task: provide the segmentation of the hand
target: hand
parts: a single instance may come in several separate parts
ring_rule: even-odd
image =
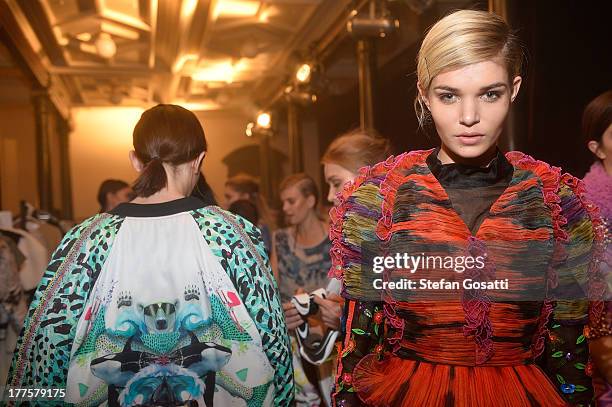
[[[329,294],[326,299],[324,299],[316,295],[314,297],[314,302],[319,305],[320,308],[321,318],[324,324],[328,327],[334,330],[340,330],[340,321],[343,311],[343,298],[335,294]]]
[[[286,323],[288,330],[292,330],[296,328],[305,323],[304,319],[300,315],[293,304],[291,302],[283,303],[283,311],[284,309]]]

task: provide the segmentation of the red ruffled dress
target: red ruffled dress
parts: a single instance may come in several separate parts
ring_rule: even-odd
[[[434,150],[410,152],[362,170],[359,177],[344,189],[340,205],[332,211],[332,268],[329,275],[343,280],[343,296],[347,298],[333,402],[337,406],[557,406],[586,403],[593,397],[589,374],[588,350],[583,328],[592,336],[610,334],[599,329],[605,321],[603,298],[607,291],[597,259],[602,246],[601,221],[595,207],[585,201],[580,180],[516,151],[497,157],[511,168],[506,182],[480,216],[467,221],[470,203],[458,190],[445,189],[427,164]],[[431,267],[396,265],[379,273],[373,272],[374,257],[396,257],[397,253],[454,259],[470,256],[482,259],[481,267],[454,268],[440,263]],[[415,281],[411,288],[387,285],[383,290],[381,283]],[[464,285],[467,280],[481,283],[487,290]],[[419,284],[421,279],[442,285],[443,289]],[[508,289],[486,285],[506,281]],[[571,342],[571,352],[562,348]]]

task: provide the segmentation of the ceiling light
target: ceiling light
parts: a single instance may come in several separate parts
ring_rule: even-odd
[[[206,67],[202,68],[198,70],[192,75],[192,79],[197,81],[216,82],[221,82],[232,83],[234,76],[234,68],[231,62],[222,62],[220,63],[212,64]]]
[[[219,0],[213,14],[214,18],[223,17],[251,17],[256,16],[260,7],[260,1],[235,0]]]
[[[267,10],[260,13],[258,18],[259,22],[264,23],[270,22],[269,21],[270,14]]]
[[[198,2],[198,0],[183,0],[181,7],[181,18],[183,19],[191,17],[195,12]]]
[[[82,32],[84,33],[77,34],[76,37],[78,40],[86,42],[90,41],[92,39],[92,35],[91,34],[87,32]]]
[[[267,112],[262,112],[258,114],[257,119],[257,126],[265,129],[269,129],[271,126],[271,115]]]
[[[227,60],[211,63],[203,67],[196,70],[191,79],[198,81],[232,83],[239,72],[245,69],[247,65],[244,59],[241,59],[233,63],[232,60]]]
[[[311,74],[311,66],[308,64],[302,64],[298,69],[296,72],[296,78],[299,82],[304,83],[308,82],[310,80]]]
[[[251,122],[247,124],[246,128],[245,133],[247,137],[252,137],[253,135],[253,129],[255,125],[253,122]]]
[[[97,51],[100,56],[107,59],[112,58],[115,54],[117,49],[116,45],[109,33],[100,33],[97,38],[95,42],[95,46]]]
[[[271,18],[277,17],[280,13],[280,11],[278,7],[270,4],[265,4],[265,7],[263,6],[260,8],[258,18],[259,22],[263,23],[267,23],[269,22]]]

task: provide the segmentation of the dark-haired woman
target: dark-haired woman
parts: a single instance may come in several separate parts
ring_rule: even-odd
[[[226,182],[224,192],[225,205],[229,208],[233,203],[239,200],[246,200],[251,202],[256,208],[258,215],[258,221],[257,225],[261,231],[263,240],[268,253],[271,253],[272,247],[272,231],[276,227],[275,216],[263,197],[260,192],[259,182],[254,178],[246,174],[239,174],[229,178]]]
[[[138,406],[174,406],[181,405],[218,406],[291,405],[293,397],[292,367],[289,341],[277,290],[258,230],[247,221],[213,206],[203,207],[203,202],[189,196],[195,185],[207,147],[202,127],[193,113],[175,105],[159,105],[144,112],[133,132],[134,151],[130,153],[131,162],[140,175],[133,187],[137,196],[132,202],[121,204],[111,212],[92,217],[70,231],[57,250],[36,293],[14,356],[8,386],[65,389],[64,401],[81,405]]]
[[[97,199],[101,207],[100,212],[107,212],[113,209],[121,203],[130,201],[133,194],[131,187],[125,181],[113,179],[107,179],[101,183],[98,192]]]

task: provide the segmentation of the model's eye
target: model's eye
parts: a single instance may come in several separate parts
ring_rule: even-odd
[[[493,102],[499,99],[501,95],[502,94],[498,91],[489,91],[482,95],[483,100],[487,101],[488,102]]]
[[[457,96],[451,93],[443,93],[438,96],[440,100],[444,103],[448,104],[453,103],[457,100]]]

